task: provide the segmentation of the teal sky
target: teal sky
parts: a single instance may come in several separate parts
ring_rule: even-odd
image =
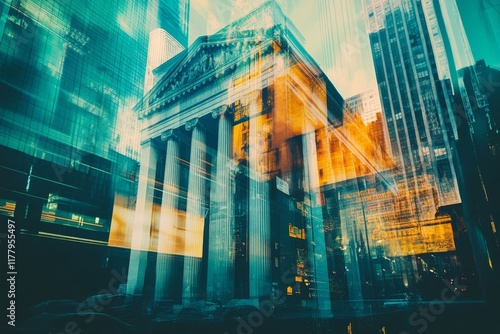
[[[475,60],[485,59],[487,65],[500,69],[500,0],[457,0],[459,10],[462,17],[463,23],[472,52]]]

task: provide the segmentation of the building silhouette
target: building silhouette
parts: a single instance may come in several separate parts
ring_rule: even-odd
[[[497,87],[499,82],[498,71],[486,65],[484,59],[476,62],[472,60],[480,54],[487,56],[488,49],[495,47],[494,38],[488,47],[480,49],[475,29],[470,23],[468,16],[462,15],[465,7],[474,12],[472,18],[479,13],[473,11],[480,9],[479,2],[473,1],[467,4],[459,1],[457,4],[434,1],[437,21],[443,36],[443,46],[449,63],[454,102],[453,107],[457,127],[456,158],[457,173],[463,204],[463,214],[464,220],[460,229],[468,232],[462,234],[461,241],[469,252],[469,267],[473,267],[473,261],[477,269],[468,269],[471,271],[476,270],[481,278],[481,289],[482,297],[492,303],[496,303],[498,290],[493,282],[497,281],[496,270],[499,257],[498,239],[495,222],[499,219],[495,206],[498,196],[495,186],[499,181],[490,168],[498,163],[495,152],[498,145]],[[478,25],[477,29],[486,29],[489,24],[488,18],[484,17],[485,21]],[[494,5],[483,7],[484,13],[494,14]],[[454,22],[450,17],[458,17]]]
[[[495,283],[499,277],[496,269],[500,264],[500,242],[497,230],[497,224],[500,213],[496,204],[500,200],[498,186],[500,180],[494,168],[498,163],[499,132],[498,125],[500,120],[498,112],[499,104],[499,90],[492,85],[500,86],[500,71],[486,66],[485,61],[479,61],[475,65],[461,69],[458,74],[463,87],[458,98],[462,100],[457,106],[457,111],[463,118],[463,124],[459,129],[459,139],[457,144],[462,175],[461,184],[464,193],[467,198],[466,215],[471,237],[475,259],[483,281],[483,296],[492,303],[497,303],[499,291]]]

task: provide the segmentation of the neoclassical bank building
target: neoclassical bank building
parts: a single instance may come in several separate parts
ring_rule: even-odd
[[[141,155],[136,207],[130,232],[131,251],[127,287],[127,294],[149,294],[158,302],[188,305],[202,300],[225,304],[235,299],[253,302],[269,298],[272,293],[286,297],[287,302],[330,312],[332,292],[329,271],[344,271],[345,265],[328,254],[328,234],[333,228],[325,202],[324,186],[333,183],[336,177],[331,162],[329,143],[330,132],[342,125],[344,100],[302,45],[302,37],[273,1],[211,36],[200,37],[188,48],[156,69],[154,86],[135,107],[141,122]]]

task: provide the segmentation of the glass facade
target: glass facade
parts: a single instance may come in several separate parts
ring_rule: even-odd
[[[130,137],[134,138],[132,108],[141,96],[147,51],[148,30],[158,24],[158,16],[153,15],[152,8],[160,8],[158,3],[131,2],[103,4],[96,1],[61,2],[14,1],[2,4],[4,19],[0,49],[1,55],[1,107],[2,123],[0,127],[2,150],[6,154],[14,154],[17,158],[2,162],[2,200],[15,207],[13,214],[26,220],[28,230],[58,233],[59,225],[93,231],[94,238],[107,242],[111,221],[112,209],[109,204],[114,202],[116,189],[128,195],[133,193],[137,163],[132,158],[138,155]],[[77,236],[88,233],[70,228],[62,233]],[[187,44],[187,22],[180,30]]]
[[[0,213],[16,243],[16,261],[8,257],[9,295],[6,329],[47,332],[234,333],[457,333],[495,329],[494,311],[498,304],[497,271],[500,255],[496,226],[498,193],[498,72],[482,61],[461,68],[462,57],[456,55],[458,41],[467,46],[461,26],[458,9],[437,0],[397,0],[319,1],[311,12],[319,11],[317,36],[297,27],[305,25],[296,14],[308,6],[305,1],[226,1],[216,4],[200,0],[75,1],[0,0],[0,155]],[[376,88],[357,81],[362,70],[376,78]],[[304,46],[313,39],[323,40],[323,47],[312,52]],[[18,299],[9,297],[13,285]],[[373,59],[367,66],[367,51]]]
[[[454,120],[450,100],[449,83],[439,80],[438,69],[421,1],[406,5],[398,1],[368,1],[367,5],[371,34],[370,34],[377,77],[391,145],[391,150],[396,164],[400,170],[396,177],[398,186],[407,198],[408,219],[417,221],[432,220],[437,208],[460,203],[460,199],[451,149],[454,136],[450,119]]]

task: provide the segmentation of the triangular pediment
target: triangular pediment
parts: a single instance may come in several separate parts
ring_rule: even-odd
[[[165,74],[158,82],[158,91],[155,97],[160,98],[172,92],[181,90],[187,86],[194,85],[201,79],[225,70],[231,62],[238,59],[242,60],[251,53],[251,49],[257,43],[247,39],[242,41],[234,40],[229,42],[223,41],[208,41],[199,45],[197,49],[190,53],[181,61],[170,72]]]
[[[136,107],[142,110],[141,116],[145,116],[151,113],[183,96],[232,71],[242,62],[246,62],[256,51],[256,47],[267,41],[274,40],[281,37],[281,27],[277,26],[267,30],[235,31],[230,34],[219,34],[201,37],[186,50],[157,69],[166,71],[151,90]],[[165,65],[165,69],[160,68]]]

